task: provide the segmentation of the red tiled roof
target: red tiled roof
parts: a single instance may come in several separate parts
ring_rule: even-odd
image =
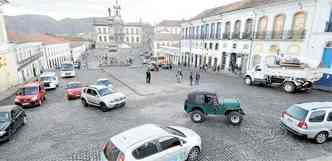
[[[43,42],[41,43],[45,45],[56,44],[60,44],[70,42],[63,38],[50,35],[46,34],[34,34],[28,35],[18,34],[14,32],[8,32],[8,40],[11,42],[16,43],[20,43],[37,42]]]

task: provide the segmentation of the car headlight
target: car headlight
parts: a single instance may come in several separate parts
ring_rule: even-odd
[[[0,131],[0,136],[2,136],[6,134],[6,131]]]
[[[37,100],[37,96],[33,96],[32,99],[32,101],[36,101]]]

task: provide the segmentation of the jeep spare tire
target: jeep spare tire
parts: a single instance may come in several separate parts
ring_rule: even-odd
[[[227,116],[227,120],[233,125],[237,125],[241,124],[243,117],[239,112],[233,111],[234,112],[230,112]]]
[[[205,114],[202,112],[198,110],[195,110],[190,113],[191,120],[195,123],[200,123],[204,121],[205,121]]]

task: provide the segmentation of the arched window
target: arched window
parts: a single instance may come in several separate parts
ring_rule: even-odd
[[[305,13],[301,11],[301,12],[296,13],[294,16],[293,21],[291,38],[296,39],[300,39],[304,38],[305,26]]]
[[[268,19],[265,15],[263,18],[262,16],[259,20],[258,27],[258,31],[256,37],[259,39],[264,39],[266,34],[268,23]]]
[[[251,39],[252,38],[253,24],[253,19],[248,19],[246,20],[245,31],[243,35],[243,38],[246,39]]]
[[[102,42],[102,36],[99,36],[99,42]]]
[[[241,22],[242,21],[238,20],[235,22],[233,36],[231,36],[235,39],[239,39],[240,38],[241,26]]]
[[[230,22],[226,22],[225,27],[225,32],[223,37],[226,39],[230,39],[230,34],[231,30],[230,32],[231,26]]]
[[[277,15],[274,19],[274,23],[272,37],[274,39],[282,39],[283,31],[285,20],[285,16],[283,15]]]
[[[212,23],[211,26],[210,38],[212,39],[216,38],[214,37],[215,35],[215,23]]]

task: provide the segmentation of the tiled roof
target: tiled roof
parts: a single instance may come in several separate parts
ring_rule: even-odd
[[[232,3],[226,5],[208,9],[202,12],[189,20],[192,20],[199,19],[212,16],[219,15],[225,13],[243,9],[251,8],[267,4],[269,4],[277,2],[285,2],[289,1],[289,2],[294,1],[296,0],[244,0],[240,1]]]
[[[22,43],[35,42],[42,42],[44,45],[57,44],[67,43],[68,41],[63,38],[50,35],[46,34],[34,34],[28,35],[18,34],[14,32],[8,32],[8,40],[13,43],[18,43],[18,44]]]
[[[154,36],[154,40],[157,41],[171,41],[175,40],[173,41],[179,40],[181,39],[181,35],[176,34],[162,33],[156,33]]]
[[[82,45],[83,44],[79,41],[70,41],[70,47],[73,48],[77,47]]]
[[[180,26],[183,21],[179,20],[163,20],[163,21],[157,24],[157,26]]]

